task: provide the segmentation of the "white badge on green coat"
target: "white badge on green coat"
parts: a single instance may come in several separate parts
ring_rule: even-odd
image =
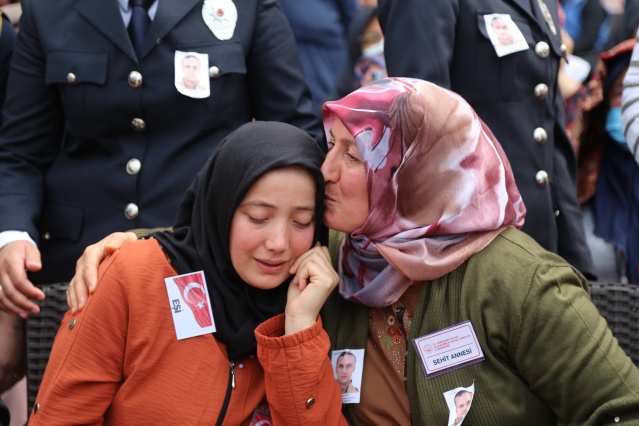
[[[463,367],[484,360],[484,356],[475,332],[470,321],[464,321],[464,322],[412,340],[414,346],[420,357],[422,366],[427,378],[433,377],[455,369]]]

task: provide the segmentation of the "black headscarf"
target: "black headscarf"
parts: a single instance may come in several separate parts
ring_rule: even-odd
[[[173,231],[153,234],[170,258],[173,266],[182,274],[203,270],[205,275],[216,327],[215,337],[226,345],[229,358],[234,359],[251,353],[257,347],[253,331],[259,323],[273,316],[284,312],[288,285],[282,285],[270,290],[257,289],[244,282],[234,269],[230,258],[229,239],[231,223],[235,210],[253,184],[263,175],[271,170],[288,166],[299,166],[309,171],[317,185],[315,220],[315,241],[319,240],[322,224],[324,183],[320,169],[324,156],[314,140],[305,132],[291,125],[275,122],[253,122],[243,125],[224,139],[219,149],[209,160],[193,181],[179,208]]]

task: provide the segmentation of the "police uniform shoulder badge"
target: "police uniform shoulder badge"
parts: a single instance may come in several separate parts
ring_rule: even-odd
[[[238,16],[237,9],[232,0],[205,0],[203,5],[202,12],[203,20],[215,36],[220,40],[228,40],[232,38],[236,25]]]

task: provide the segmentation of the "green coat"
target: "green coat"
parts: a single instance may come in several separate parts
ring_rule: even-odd
[[[442,393],[455,388],[475,384],[475,397],[462,426],[489,425],[639,424],[639,371],[623,352],[590,299],[587,283],[582,275],[558,256],[544,250],[524,233],[511,228],[504,231],[486,248],[446,276],[423,284],[410,332],[410,340],[470,319],[486,360],[428,379],[424,375],[419,357],[411,343],[408,352],[408,391],[412,421],[416,425],[447,425],[449,411]],[[324,307],[322,318],[333,348],[365,348],[369,327],[368,308],[344,300],[335,292]],[[352,404],[346,404],[343,412],[352,424],[357,424]]]

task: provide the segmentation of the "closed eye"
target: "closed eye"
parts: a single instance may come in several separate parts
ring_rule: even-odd
[[[258,224],[263,224],[267,222],[267,219],[261,219],[253,217],[249,215],[247,215],[248,218],[251,223]]]
[[[295,222],[295,225],[302,229],[306,229],[312,226],[315,223],[312,221],[308,222]]]

